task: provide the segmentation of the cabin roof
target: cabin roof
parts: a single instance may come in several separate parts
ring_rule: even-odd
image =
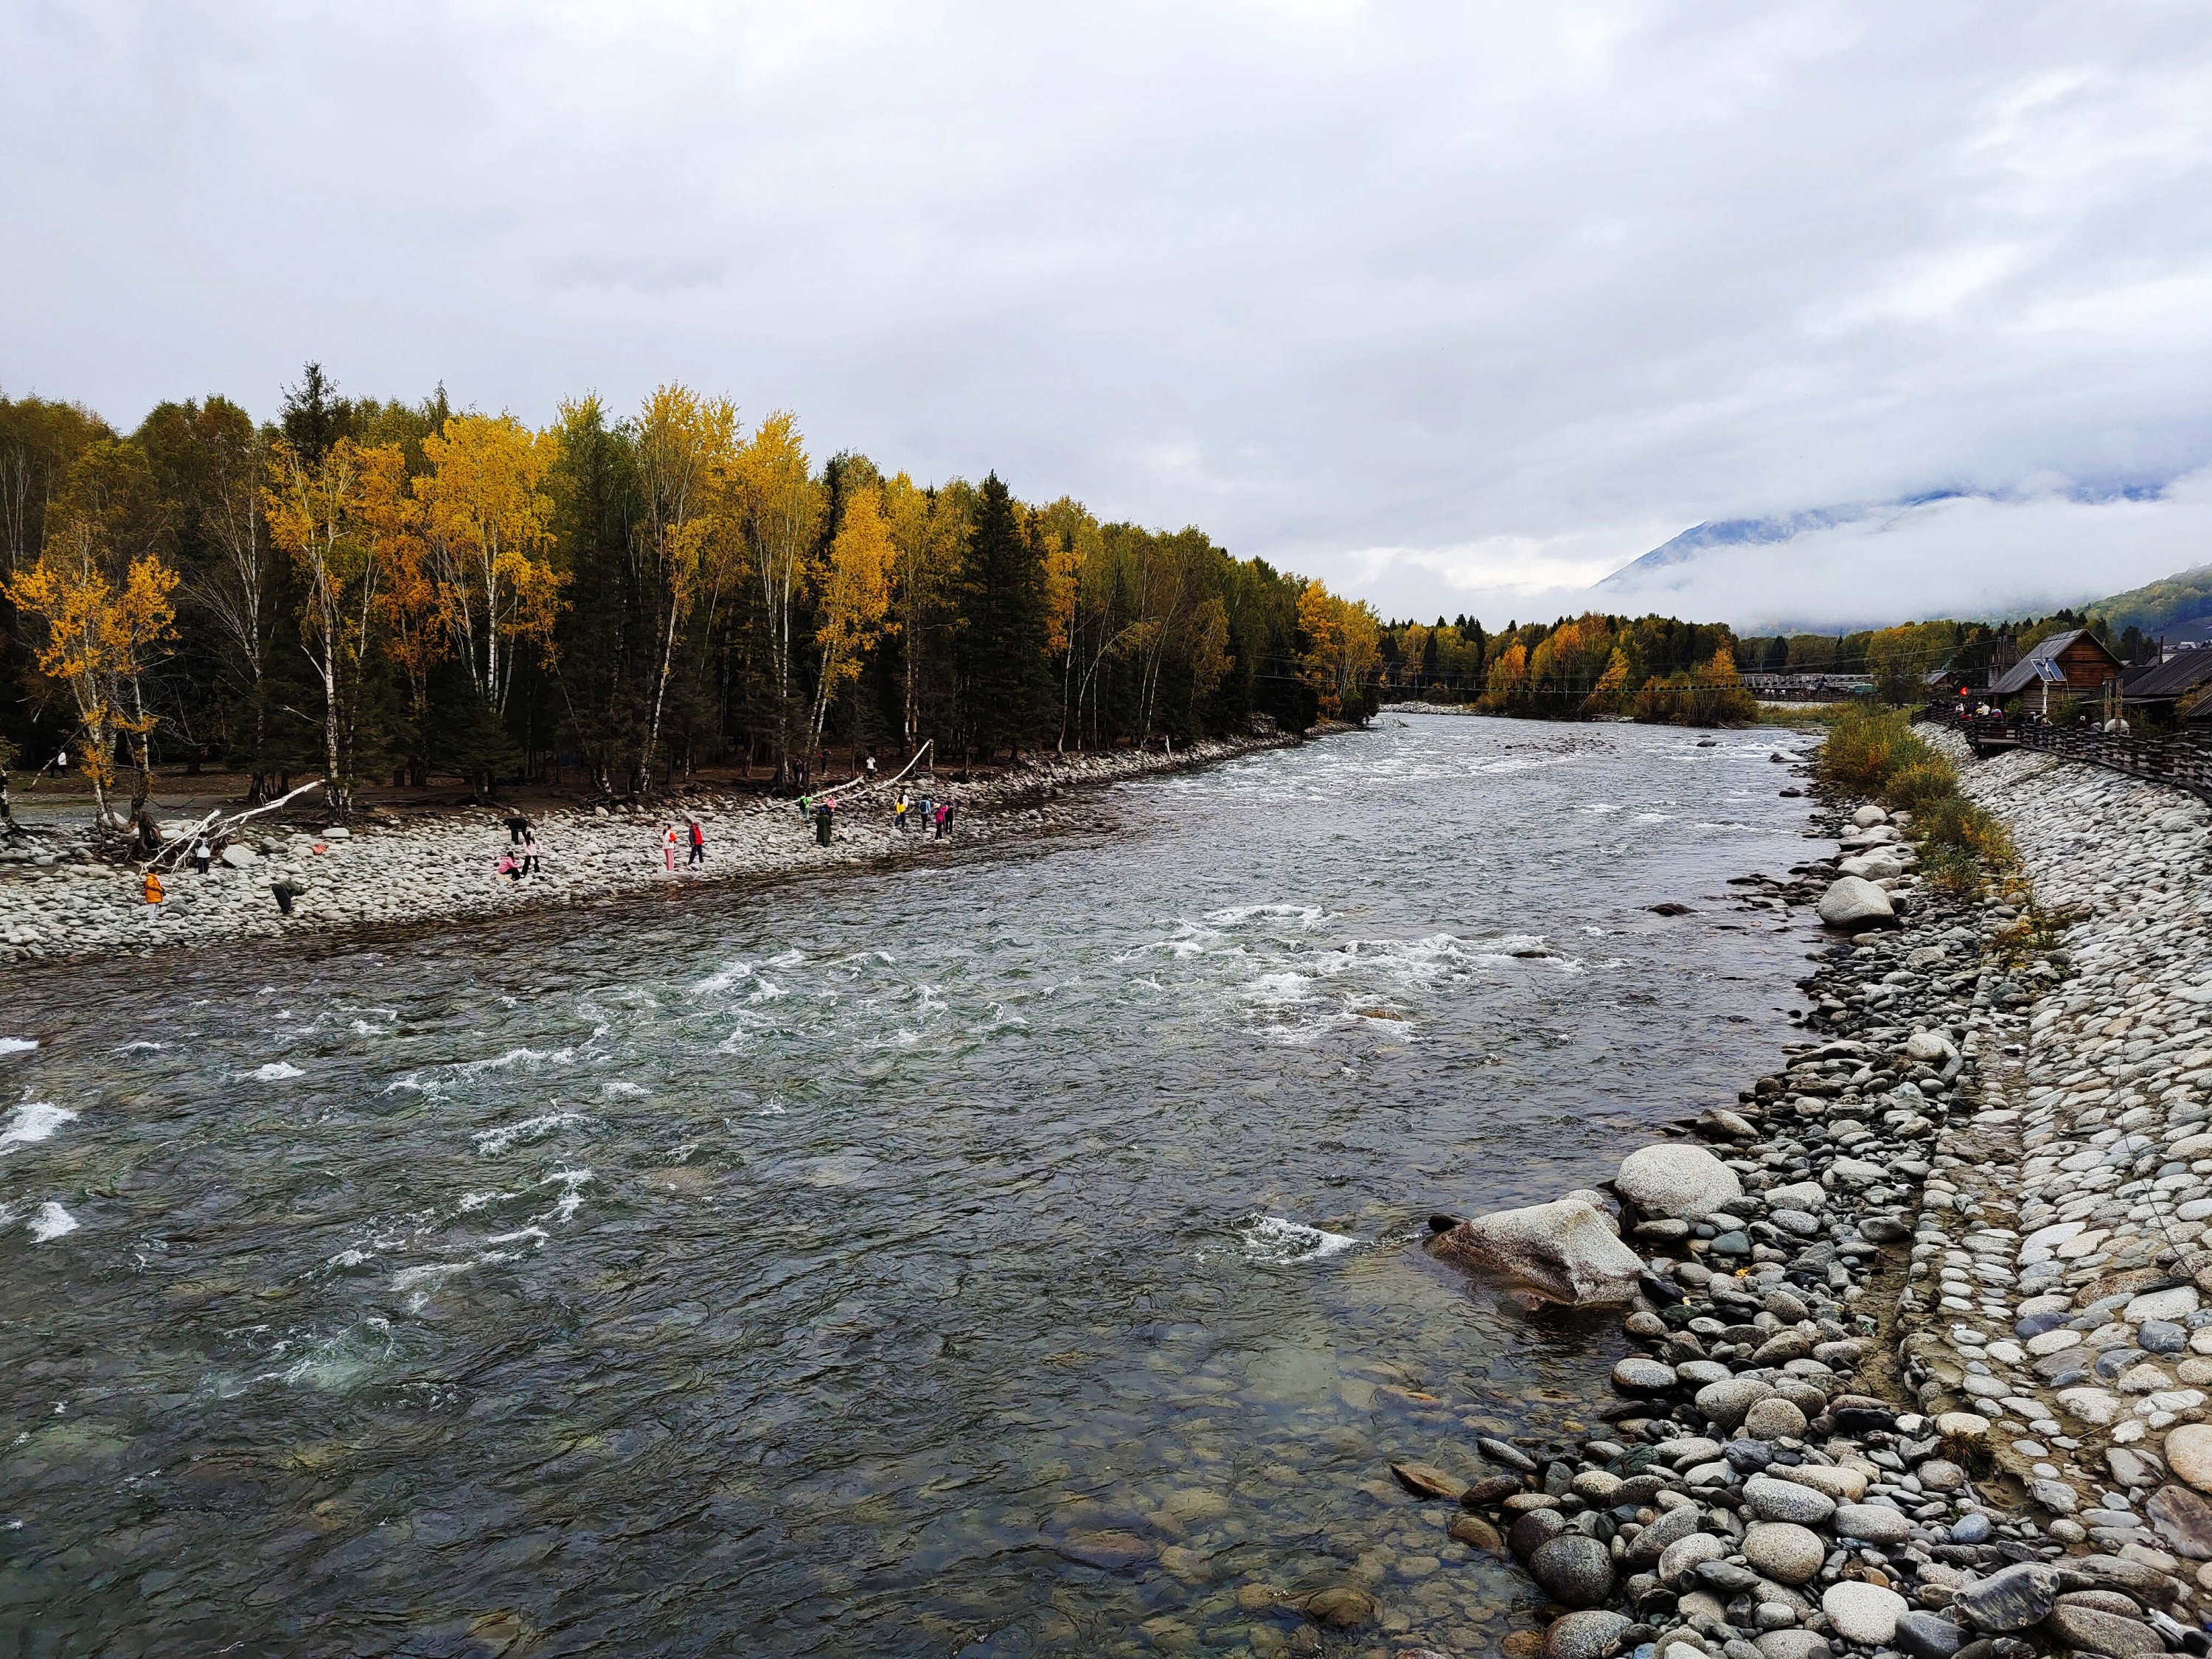
[[[2022,653],[2018,662],[1990,689],[1990,695],[2003,696],[2022,691],[2047,680],[2042,666],[2046,664],[2055,665],[2059,656],[2072,644],[2085,640],[2118,668],[2118,660],[2088,629],[2075,629],[2046,637]]]
[[[2212,680],[2212,648],[2200,648],[2179,652],[2164,661],[2147,667],[2134,677],[2123,681],[2123,695],[2127,701],[2175,698]]]

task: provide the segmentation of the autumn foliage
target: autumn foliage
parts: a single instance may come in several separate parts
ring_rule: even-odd
[[[1024,502],[994,477],[925,483],[851,453],[819,458],[790,411],[746,416],[731,399],[670,381],[625,415],[591,395],[562,404],[550,424],[453,408],[443,390],[416,404],[343,397],[313,364],[275,422],[260,427],[224,398],[161,405],[126,437],[73,405],[0,399],[0,645],[33,696],[0,719],[0,739],[52,753],[65,738],[104,790],[125,762],[142,782],[155,758],[241,769],[258,797],[319,777],[341,814],[361,784],[455,778],[483,798],[513,778],[559,779],[617,795],[659,793],[708,764],[740,764],[794,787],[868,750],[910,756],[929,743],[950,763],[1052,749],[1184,741],[1267,718],[1289,729],[1371,710],[1382,667],[1374,614],[1256,560],[1234,558],[1202,532],[1103,521],[1078,501]]]

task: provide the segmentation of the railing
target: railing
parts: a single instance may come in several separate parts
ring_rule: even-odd
[[[2104,768],[2189,793],[2212,802],[2212,738],[2191,732],[2154,737],[2108,734],[2087,726],[2051,726],[2032,716],[1973,715],[1947,703],[1933,703],[1924,711],[1923,718],[1960,732],[1978,755],[2008,747],[2021,747]]]

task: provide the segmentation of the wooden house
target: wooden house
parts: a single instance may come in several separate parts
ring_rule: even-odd
[[[2212,647],[2177,650],[2158,663],[2127,669],[2121,677],[2121,701],[2124,708],[2154,711],[2185,719],[2200,718],[2206,713],[2205,703],[2212,695]]]
[[[2074,629],[2052,635],[2028,648],[1990,687],[1988,695],[1992,701],[2009,702],[2016,710],[2033,709],[2047,715],[2053,696],[2081,698],[2102,696],[2107,684],[2122,674],[2124,664],[2087,629]]]

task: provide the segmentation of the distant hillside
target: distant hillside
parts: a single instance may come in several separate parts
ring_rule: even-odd
[[[2212,625],[2212,564],[2205,564],[2096,602],[2088,608],[2088,614],[2118,633],[2133,625],[2146,635],[2191,633]]]
[[[1810,510],[1782,517],[1717,520],[1699,523],[1604,577],[1593,586],[1598,593],[1634,588],[1658,571],[1692,562],[1708,549],[1780,544],[1808,532],[1827,529],[1865,519],[1876,509],[1861,504]]]

